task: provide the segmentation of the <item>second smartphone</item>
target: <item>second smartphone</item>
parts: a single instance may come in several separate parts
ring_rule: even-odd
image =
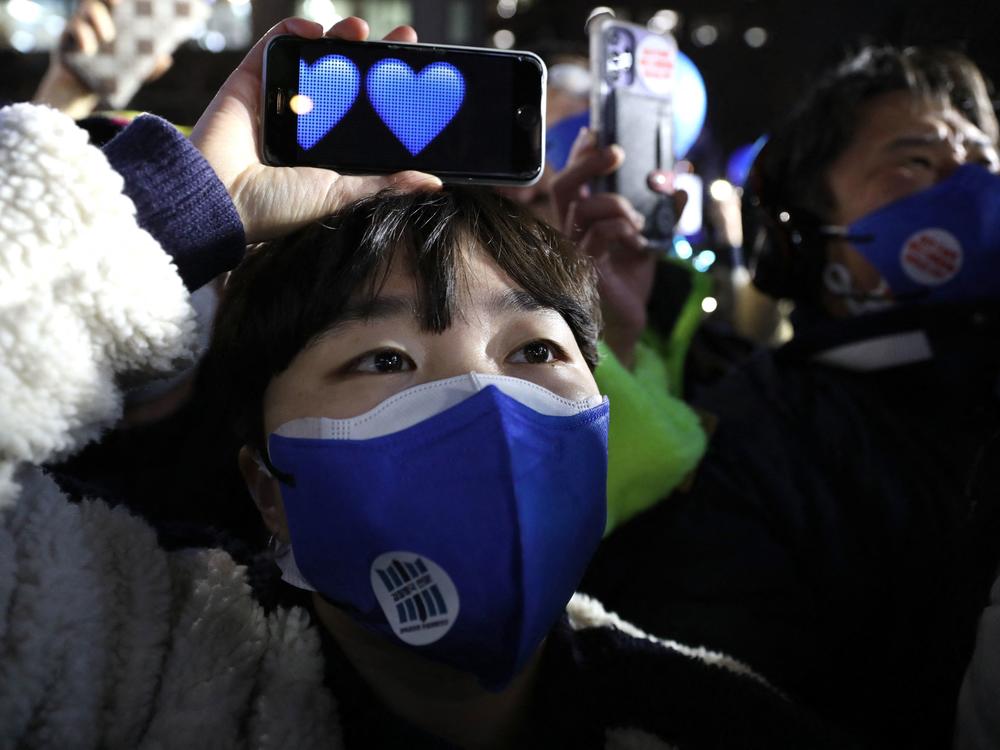
[[[266,51],[262,98],[262,155],[266,164],[324,167],[347,173],[374,174],[414,169],[435,174],[444,180],[528,186],[540,177],[544,160],[545,65],[532,53],[434,45],[346,41],[331,39],[308,40],[284,35],[271,41]]]
[[[620,144],[625,151],[625,161],[616,172],[598,181],[597,189],[623,194],[646,219],[643,234],[666,247],[673,234],[675,222],[672,199],[653,191],[648,187],[647,179],[652,171],[671,171],[674,166],[673,139],[673,100],[677,50],[676,41],[668,34],[655,34],[638,25],[619,21],[608,14],[594,18],[589,27],[592,81],[591,104],[591,126],[596,134],[599,145]]]

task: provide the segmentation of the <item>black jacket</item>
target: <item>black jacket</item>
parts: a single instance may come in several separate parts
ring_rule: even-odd
[[[616,532],[601,549],[583,586],[628,620],[656,634],[723,650],[741,658],[818,712],[887,747],[947,747],[950,741],[956,695],[974,640],[976,618],[986,601],[1000,550],[1000,420],[996,391],[1000,366],[1000,317],[991,312],[939,308],[903,310],[847,321],[819,322],[777,351],[761,351],[700,400],[720,420],[691,492],[674,496]]]

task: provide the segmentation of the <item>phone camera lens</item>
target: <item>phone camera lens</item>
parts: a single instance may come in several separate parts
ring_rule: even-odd
[[[536,106],[528,105],[518,107],[515,111],[515,121],[521,129],[529,130],[537,126],[539,122],[539,111]]]

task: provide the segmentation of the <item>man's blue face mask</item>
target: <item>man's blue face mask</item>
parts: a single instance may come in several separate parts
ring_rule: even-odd
[[[302,419],[287,423],[268,437],[271,463],[293,478],[280,486],[293,548],[277,558],[286,581],[318,591],[362,624],[423,655],[476,675],[486,688],[502,688],[522,669],[563,611],[603,533],[606,509],[608,403],[600,397],[574,403],[530,382],[508,377],[471,374],[410,388],[355,419]]]
[[[976,302],[1000,299],[1000,177],[977,165],[966,165],[933,187],[885,206],[851,224],[843,235],[881,274],[893,299],[898,303]]]

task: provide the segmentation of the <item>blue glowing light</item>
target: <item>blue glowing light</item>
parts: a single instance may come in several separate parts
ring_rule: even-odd
[[[369,71],[366,80],[367,94],[377,114],[414,157],[440,134],[460,109],[465,93],[465,80],[456,67],[446,62],[434,62],[417,74],[402,60],[389,58],[377,62]]]
[[[693,264],[696,270],[702,272],[706,271],[714,264],[717,259],[716,253],[711,250],[702,250],[694,259]]]
[[[297,143],[305,150],[311,149],[343,118],[353,105],[360,89],[360,72],[352,61],[341,55],[328,55],[309,65],[300,58],[298,94],[309,99],[313,106],[309,112],[299,115],[297,122]]]
[[[687,260],[691,258],[693,254],[693,249],[690,243],[682,237],[674,238],[674,250],[678,258],[683,260]]]
[[[705,123],[707,108],[707,93],[704,81],[697,67],[683,52],[678,52],[675,73],[675,87],[673,104],[674,114],[674,140],[675,158],[682,159],[696,142]]]
[[[754,142],[737,148],[731,155],[727,163],[726,172],[728,180],[734,185],[745,186],[750,171],[754,162],[767,141],[767,136],[761,136]]]

